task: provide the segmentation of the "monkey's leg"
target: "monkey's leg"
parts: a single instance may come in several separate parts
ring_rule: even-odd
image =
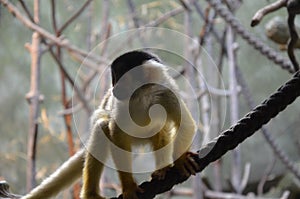
[[[41,198],[45,199],[53,197],[59,193],[61,191],[69,186],[79,178],[82,174],[82,170],[84,162],[84,157],[85,151],[86,150],[82,149],[79,151],[73,156],[68,160],[59,168],[39,185],[35,188],[29,193],[23,197],[21,198],[24,199],[41,199]]]
[[[152,140],[153,151],[155,156],[156,167],[156,171],[153,172],[151,176],[154,178],[161,180],[165,178],[166,173],[170,168],[173,162],[173,157],[172,159],[173,151],[173,145],[172,143],[170,144],[172,141],[172,135],[171,137],[172,128],[169,124],[168,126],[164,127]]]
[[[81,197],[84,199],[103,199],[99,194],[99,182],[101,174],[103,170],[103,163],[100,161],[105,161],[108,151],[108,139],[105,134],[109,134],[108,125],[108,121],[99,120],[95,123],[93,127],[92,132],[88,145],[88,150],[86,154],[85,162],[83,172],[83,184],[81,192]]]
[[[123,199],[138,199],[136,193],[138,192],[142,192],[142,189],[139,188],[136,183],[133,177],[132,172],[132,167],[131,140],[127,134],[123,132],[118,128],[116,128],[113,132],[113,143],[111,147],[112,156],[116,166],[119,176],[121,182],[123,195]]]
[[[198,170],[199,165],[195,162],[191,156],[194,153],[188,151],[192,143],[194,135],[196,130],[196,126],[194,121],[189,111],[186,106],[182,101],[181,103],[181,117],[180,121],[177,125],[177,132],[175,138],[174,147],[174,151],[173,156],[175,161],[175,165],[174,165],[177,169],[181,171],[183,176],[195,175],[197,170]]]

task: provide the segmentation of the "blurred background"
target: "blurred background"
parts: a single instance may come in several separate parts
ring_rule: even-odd
[[[178,78],[174,75],[182,91],[182,96],[197,119],[198,125],[198,135],[195,139],[193,148],[195,151],[225,130],[267,97],[292,76],[288,70],[284,70],[278,65],[255,49],[206,1],[188,0],[153,1],[147,0],[89,0],[85,1],[73,0],[50,0],[46,1],[30,0],[11,0],[4,6],[5,0],[0,0],[0,109],[0,180],[6,180],[14,193],[24,194],[54,171],[70,156],[80,149],[89,132],[89,117],[110,84],[107,68],[112,60],[123,52],[133,49],[151,46],[164,62],[181,74]],[[228,153],[221,159],[211,164],[202,173],[167,192],[156,197],[159,198],[300,198],[300,170],[299,101],[295,101],[291,106],[265,126],[264,132],[258,132],[239,146],[237,150]],[[285,44],[289,36],[286,21],[288,15],[285,8],[279,10],[266,16],[256,28],[250,28],[251,19],[258,10],[275,1],[257,1],[223,0],[216,5],[228,11],[245,31],[278,54],[277,58],[288,59]],[[120,187],[115,170],[107,168],[100,184],[102,191],[108,198],[120,194]],[[60,194],[57,198],[78,198],[80,183]],[[192,99],[182,80],[183,75],[196,90],[197,97]],[[149,179],[149,173],[135,175],[139,182]],[[135,30],[144,27],[165,28],[151,31]],[[143,167],[153,160],[141,160],[139,167]],[[193,67],[187,66],[187,60]],[[199,109],[199,114],[193,111]]]

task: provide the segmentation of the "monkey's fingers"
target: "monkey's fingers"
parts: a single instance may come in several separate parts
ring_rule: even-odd
[[[196,175],[196,172],[195,165],[192,158],[188,157],[187,156],[187,160],[184,164],[185,169],[188,174],[191,175]]]
[[[200,170],[200,166],[199,165],[195,160],[193,157],[193,156],[197,156],[198,154],[190,152],[187,152],[187,156],[188,162],[190,165],[189,167],[191,168],[190,170],[192,175],[196,175],[194,174],[198,173],[196,172]]]
[[[165,167],[161,169],[159,169],[155,171],[151,174],[151,177],[154,179],[162,180],[165,179],[165,176],[168,170],[170,170],[171,166],[166,166],[168,167]]]
[[[192,156],[197,155],[191,152],[187,152],[181,156],[175,163],[175,167],[179,170],[184,177],[187,177],[191,175],[196,175],[197,171],[198,170],[200,169],[199,165],[195,161]]]

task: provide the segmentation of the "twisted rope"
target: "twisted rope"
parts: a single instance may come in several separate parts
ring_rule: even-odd
[[[295,100],[300,94],[300,72],[297,72],[291,80],[287,82],[284,86],[280,87],[277,91],[261,104],[254,109],[241,119],[233,126],[229,129],[223,132],[220,136],[216,138],[206,146],[199,151],[198,152],[200,156],[205,156],[198,159],[199,163],[203,169],[210,163],[218,159],[223,156],[226,152],[235,148],[248,137],[252,135],[265,124],[268,122]]]
[[[262,133],[266,140],[267,141],[274,152],[274,153],[282,162],[289,170],[292,173],[300,180],[300,171],[297,167],[288,156],[280,147],[278,143],[276,141],[273,135],[269,131],[266,127],[262,127],[261,129]],[[237,67],[237,78],[238,82],[242,89],[242,93],[249,107],[249,108],[253,109],[255,107],[255,103],[252,96],[251,92],[247,84],[239,67]]]
[[[278,53],[258,39],[253,35],[246,30],[241,24],[227,8],[218,0],[206,0],[223,19],[245,40],[252,46],[262,54],[275,63],[281,66],[282,69],[286,70],[291,73],[295,72],[291,63],[289,60],[283,57]]]
[[[195,161],[199,164],[200,168],[197,172],[201,172],[207,166],[212,162],[220,158],[227,152],[235,148],[247,138],[254,134],[259,129],[283,110],[297,98],[300,94],[300,73],[298,70],[292,78],[267,99],[237,122],[234,126],[225,131],[219,136],[198,151],[198,155],[194,156]],[[156,195],[170,190],[173,186],[186,180],[187,178],[180,175],[180,171],[172,168],[167,174],[164,180],[156,180],[152,179],[151,181],[143,182],[140,186],[145,192],[137,194],[139,198],[152,199]],[[119,199],[123,198],[121,194],[118,198]]]

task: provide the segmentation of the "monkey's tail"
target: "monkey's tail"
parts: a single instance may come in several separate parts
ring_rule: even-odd
[[[59,193],[61,191],[69,186],[74,182],[81,177],[84,163],[84,155],[85,157],[84,149],[79,150],[76,154],[66,161],[63,165],[47,178],[38,186],[35,188],[29,193],[21,198],[22,199],[45,199],[53,197]]]

